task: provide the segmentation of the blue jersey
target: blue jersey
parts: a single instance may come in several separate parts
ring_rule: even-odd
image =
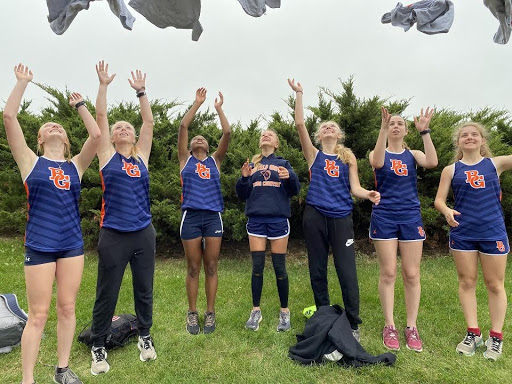
[[[310,184],[306,199],[306,203],[315,207],[319,212],[325,216],[335,218],[340,218],[348,216],[352,212],[353,204],[350,192],[349,171],[349,165],[338,159],[336,155],[327,154],[321,151],[318,151],[314,161],[310,168]]]
[[[484,158],[478,163],[470,166],[459,161],[454,164],[454,172],[451,184],[455,200],[454,209],[462,214],[454,216],[456,220],[460,226],[451,228],[450,236],[463,240],[488,241],[493,241],[499,238],[507,236],[504,221],[504,216],[501,204],[501,188],[495,165],[491,158]]]
[[[151,222],[149,191],[149,173],[146,165],[141,157],[139,162],[132,157],[128,158],[117,152],[116,152],[100,171],[103,193],[101,216],[101,227],[118,230],[124,232],[131,232],[140,230],[146,228]]]
[[[417,188],[417,179],[416,162],[413,155],[410,150],[405,149],[400,153],[396,153],[386,150],[385,153],[384,165],[380,168],[374,170],[376,189],[381,195],[381,199],[379,205],[373,205],[372,214],[380,217],[384,220],[387,219],[397,223],[406,223],[417,220],[417,216],[420,210],[420,205]]]
[[[42,156],[37,159],[32,170],[24,181],[28,203],[28,218],[25,236],[25,246],[35,250],[45,252],[56,252],[76,249],[83,247],[83,243],[80,222],[78,203],[80,192],[80,180],[76,166],[73,162],[62,161],[58,162],[50,160]]]
[[[181,198],[183,211],[187,209],[202,210],[207,210],[215,212],[222,212],[224,208],[223,198],[221,192],[220,173],[213,157],[209,156],[202,161],[191,155],[187,160],[185,167],[181,170],[180,174],[182,187],[182,194]]]

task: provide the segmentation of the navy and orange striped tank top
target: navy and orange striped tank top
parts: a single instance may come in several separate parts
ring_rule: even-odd
[[[141,156],[139,162],[132,157],[127,158],[116,151],[112,157],[100,171],[103,192],[100,227],[114,229],[123,232],[131,232],[140,230],[146,228],[151,222],[149,191],[149,174],[147,166]]]
[[[80,193],[80,178],[76,167],[73,162],[50,160],[41,155],[36,161],[32,170],[24,181],[28,203],[27,209],[28,213],[25,237],[25,246],[35,250],[45,252],[57,252],[81,248],[83,244],[78,204]]]

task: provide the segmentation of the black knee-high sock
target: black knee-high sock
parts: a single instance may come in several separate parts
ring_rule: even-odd
[[[253,304],[254,307],[259,307],[262,292],[263,282],[263,275],[265,260],[265,251],[257,251],[251,252],[252,258],[252,272],[251,285]]]
[[[281,308],[288,308],[289,286],[289,282],[287,273],[286,269],[285,258],[286,254],[280,254],[272,253],[271,255],[276,277],[277,286],[280,302]]]

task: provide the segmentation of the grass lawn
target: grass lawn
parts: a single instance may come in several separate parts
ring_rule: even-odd
[[[290,306],[292,313],[292,332],[276,333],[279,305],[271,263],[267,260],[262,303],[263,320],[257,333],[243,329],[251,308],[249,252],[244,249],[240,252],[247,257],[229,258],[229,254],[222,253],[219,268],[219,285],[216,308],[217,314],[217,329],[213,334],[192,336],[185,331],[185,316],[187,305],[184,283],[185,265],[183,260],[170,259],[158,260],[155,278],[154,324],[152,331],[159,359],[145,364],[139,360],[136,344],[131,344],[109,353],[110,373],[95,377],[90,374],[90,351],[85,345],[75,343],[72,348],[71,367],[85,383],[223,383],[507,383],[512,381],[512,348],[507,337],[512,330],[510,326],[510,313],[505,325],[504,358],[494,363],[485,360],[480,351],[472,357],[457,356],[455,347],[465,334],[465,325],[457,294],[457,279],[454,265],[448,254],[436,257],[425,257],[422,263],[422,296],[418,325],[424,345],[423,353],[415,353],[406,349],[401,332],[402,348],[393,367],[377,366],[354,369],[346,369],[333,364],[318,366],[300,366],[287,358],[288,348],[296,343],[295,334],[303,331],[305,320],[301,313],[302,309],[314,303],[309,281],[306,254],[300,252],[288,259],[288,272],[290,279]],[[383,323],[377,289],[378,267],[375,257],[358,255],[358,269],[361,298],[361,331],[362,345],[372,354],[385,353],[380,337]],[[23,248],[21,239],[0,239],[0,293],[16,293],[23,308],[27,310],[23,272]],[[84,276],[77,303],[77,333],[90,322],[95,295],[97,255],[90,251],[86,256]],[[36,366],[36,379],[39,384],[51,383],[56,356],[56,315],[53,307],[40,348],[39,362]],[[20,347],[0,357],[1,383],[19,383],[21,379]],[[130,273],[126,273],[116,313],[134,313]],[[478,288],[479,316],[481,329],[487,335],[490,326],[486,292],[480,275]],[[405,313],[402,280],[397,278],[395,320],[401,331],[405,325]],[[331,262],[329,274],[331,301],[342,305],[338,282]],[[204,293],[200,293],[197,307],[203,312],[205,307]],[[510,266],[507,271],[507,289],[510,289]]]

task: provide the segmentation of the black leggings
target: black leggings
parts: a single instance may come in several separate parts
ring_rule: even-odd
[[[321,214],[312,206],[306,205],[303,217],[303,228],[307,247],[310,279],[316,306],[330,305],[327,276],[329,247],[332,249],[334,263],[342,293],[343,301],[348,319],[353,329],[357,329],[361,321],[359,314],[359,291],[355,259],[353,222],[351,215],[343,218],[330,218]]]
[[[278,254],[272,253],[272,260],[276,277],[277,286],[281,308],[288,308],[289,286],[289,282],[286,269],[285,254]],[[263,276],[265,261],[265,251],[257,251],[251,253],[253,266],[252,273],[251,284],[253,303],[253,307],[259,307],[261,298],[263,283]]]
[[[148,227],[139,231],[131,232],[121,232],[114,230],[101,228],[98,246],[98,274],[96,292],[96,299],[93,311],[92,338],[94,347],[102,347],[109,332],[126,266],[130,263],[130,268],[132,273],[135,308],[138,321],[138,326],[141,336],[147,336],[152,325],[153,299],[153,284],[155,261],[155,245],[156,231],[151,223]]]

